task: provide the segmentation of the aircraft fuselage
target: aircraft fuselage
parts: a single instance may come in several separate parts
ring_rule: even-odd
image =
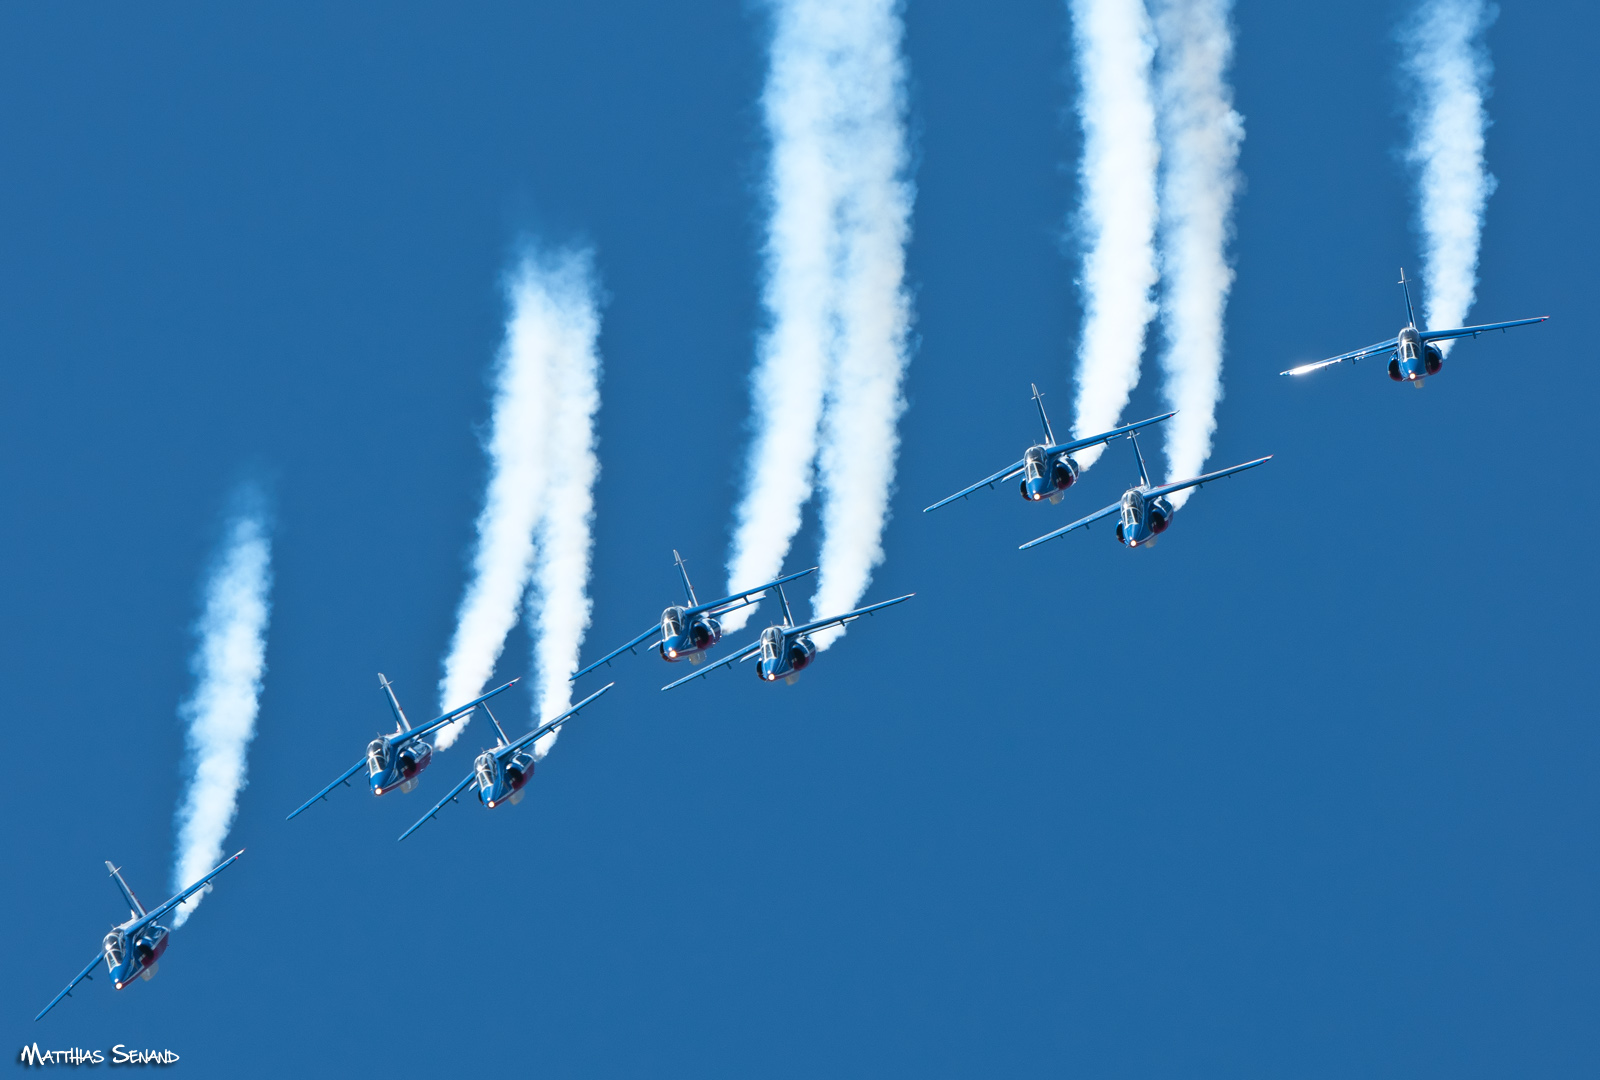
[[[535,759],[531,749],[524,749],[502,756],[488,750],[479,755],[474,766],[478,797],[487,808],[493,809],[505,803],[515,804],[521,801],[523,789],[535,771]]]
[[[1443,360],[1442,351],[1435,346],[1422,341],[1419,331],[1414,327],[1409,326],[1399,331],[1396,349],[1388,365],[1388,372],[1391,379],[1398,382],[1411,382],[1419,388],[1427,376],[1437,374],[1442,368]]]
[[[375,796],[381,796],[397,788],[405,792],[412,790],[420,773],[431,762],[432,744],[425,738],[419,737],[391,746],[388,739],[380,737],[372,741],[367,748],[367,763],[371,788]]]
[[[722,629],[719,619],[703,614],[688,616],[685,608],[674,606],[663,610],[661,623],[662,637],[658,650],[663,659],[669,662],[688,660],[696,662],[722,638]]]
[[[124,928],[128,923],[109,932],[103,942],[104,959],[115,989],[120,990],[127,987],[138,975],[147,980],[156,974],[157,964],[169,944],[169,931],[158,924],[151,923],[142,928],[131,939]]]
[[[783,679],[791,681],[817,657],[816,645],[804,634],[786,637],[780,627],[770,627],[762,632],[760,651],[757,666],[758,677],[766,682],[773,682]]]
[[[1046,455],[1046,447],[1034,445],[1025,452],[1023,476],[1019,484],[1022,497],[1027,501],[1036,502],[1046,500],[1059,501],[1060,494],[1076,482],[1080,470],[1074,459],[1068,454]]]
[[[1164,497],[1151,497],[1144,488],[1133,488],[1126,491],[1121,501],[1120,518],[1115,532],[1119,541],[1131,548],[1147,545],[1170,526],[1174,510],[1170,502]]]

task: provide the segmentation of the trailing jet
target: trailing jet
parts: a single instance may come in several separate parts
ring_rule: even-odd
[[[531,747],[539,738],[557,729],[614,686],[609,683],[555,718],[514,740],[510,739],[485,704],[484,708],[500,737],[496,746],[483,752],[476,758],[473,770],[427,813],[398,838],[402,841],[437,814],[449,803],[453,802],[468,785],[476,782],[478,799],[490,810],[507,803],[515,805],[522,800],[525,785],[535,772],[535,758]]]
[[[1020,475],[1019,487],[1023,498],[1031,503],[1047,499],[1053,504],[1059,503],[1065,490],[1074,484],[1080,475],[1079,465],[1070,455],[1074,451],[1110,441],[1171,417],[1174,413],[1170,412],[1080,440],[1058,444],[1042,402],[1043,394],[1033,385],[1033,395],[1044,430],[1045,442],[1028,447],[1022,460],[925,508],[925,513],[964,498],[981,488],[992,486]]]
[[[1302,365],[1283,371],[1281,375],[1299,375],[1344,362],[1389,354],[1388,377],[1397,382],[1410,382],[1419,389],[1424,385],[1424,378],[1439,373],[1443,364],[1443,354],[1432,342],[1469,336],[1476,337],[1481,333],[1544,322],[1547,316],[1442,330],[1419,329],[1409,295],[1408,283],[1402,267],[1400,283],[1403,289],[1409,322],[1396,336],[1376,344],[1321,361]]]
[[[791,685],[797,680],[799,672],[811,664],[818,652],[809,635],[819,630],[847,623],[855,619],[910,599],[914,593],[869,606],[841,615],[797,626],[781,586],[776,586],[783,612],[783,622],[765,629],[758,639],[729,656],[697,672],[670,683],[661,689],[668,690],[708,674],[714,669],[759,655],[756,672],[763,681],[774,682],[780,679]]]
[[[91,979],[94,967],[104,960],[116,990],[125,989],[137,975],[147,981],[157,974],[159,960],[170,942],[170,931],[156,921],[199,890],[243,855],[243,849],[156,908],[147,912],[122,877],[119,869],[109,862],[105,864],[130,907],[130,918],[112,929],[103,940],[100,953],[35,1017],[36,1022],[48,1013],[84,979]]]
[[[364,757],[289,815],[288,819],[294,818],[342,784],[348,785],[349,779],[365,765],[369,773],[369,782],[374,796],[380,796],[397,788],[407,794],[415,787],[421,771],[430,764],[433,747],[427,736],[452,721],[463,718],[474,708],[506,690],[520,680],[514,679],[482,696],[416,728],[411,727],[387,679],[380,673],[378,677],[397,723],[395,732],[387,736],[381,734],[369,743]]]
[[[687,606],[669,606],[663,612],[659,623],[574,674],[573,681],[609,662],[624,652],[633,652],[647,639],[659,635],[659,639],[644,647],[656,649],[664,660],[671,662],[686,660],[695,665],[703,661],[708,650],[719,642],[723,632],[718,615],[759,602],[768,590],[815,572],[816,566],[702,605],[698,602],[681,556],[674,550],[674,558],[681,575],[687,599]]]
[[[1150,546],[1156,537],[1170,527],[1174,509],[1166,497],[1174,492],[1193,487],[1258,466],[1270,460],[1271,455],[1185,481],[1157,486],[1151,484],[1135,435],[1130,434],[1140,471],[1140,484],[1126,491],[1118,502],[1068,525],[1021,545],[1020,550],[1033,547],[1120,512],[1116,533],[1118,540],[1129,547]]]

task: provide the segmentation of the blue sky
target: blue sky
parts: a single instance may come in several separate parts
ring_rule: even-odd
[[[607,701],[572,724],[515,810],[455,807],[400,848],[393,838],[465,769],[483,734],[471,730],[399,807],[352,790],[288,824],[286,813],[340,770],[387,717],[374,676],[384,670],[414,714],[428,711],[459,598],[486,466],[477,443],[504,312],[497,282],[520,236],[592,244],[607,294],[591,656],[639,631],[675,594],[673,547],[707,586],[718,580],[747,432],[746,376],[758,330],[763,14],[744,5],[275,6],[12,7],[0,14],[0,479],[10,510],[0,521],[0,677],[10,718],[1,847],[10,943],[0,1006],[12,1044],[171,1047],[200,1075],[371,1070],[416,1077],[496,1063],[549,1076],[1591,1076],[1600,946],[1596,928],[1593,503],[1584,480],[1597,378],[1585,330],[1596,285],[1594,12],[1583,4],[1506,4],[1494,28],[1490,201],[1475,319],[1551,314],[1548,325],[1463,344],[1421,394],[1363,366],[1290,382],[1276,371],[1393,334],[1403,313],[1394,271],[1417,263],[1393,32],[1405,4],[1239,4],[1235,88],[1247,129],[1216,464],[1276,453],[1271,465],[1197,495],[1155,551],[1125,552],[1101,529],[1022,554],[1015,544],[1113,499],[1133,470],[1116,446],[1062,507],[1030,507],[1003,490],[927,517],[920,507],[1012,459],[1033,432],[1030,380],[1065,418],[1078,305],[1063,237],[1076,155],[1062,5],[1029,0],[1001,6],[915,1],[906,12],[918,193],[909,258],[917,334],[887,557],[868,599],[917,590],[914,602],[855,629],[792,688],[731,674],[662,696],[663,664],[630,658]],[[234,483],[247,476],[275,492],[277,585],[262,711],[233,839],[250,851],[174,940],[157,980],[117,995],[99,979],[36,1026],[30,1018],[87,959],[120,905],[100,863],[113,858],[147,900],[167,882],[199,585]],[[1150,360],[1128,416],[1157,411]],[[516,632],[500,672],[524,674],[528,640]],[[809,566],[816,533],[808,524],[790,561]]]

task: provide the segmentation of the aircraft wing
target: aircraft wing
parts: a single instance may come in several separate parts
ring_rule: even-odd
[[[1019,546],[1019,550],[1024,550],[1036,546],[1080,528],[1084,528],[1097,521],[1118,512],[1121,505],[1120,501],[1059,529],[1053,531]]]
[[[661,690],[669,690],[695,679],[704,677],[717,668],[722,667],[747,658],[757,652],[760,647],[760,639],[744,647],[719,661],[703,667],[694,673],[663,686]]]
[[[817,566],[781,577],[775,580],[729,596],[717,601],[686,610],[685,615],[692,615],[707,611],[717,614],[758,602],[764,597],[754,595],[816,572]]]
[[[925,508],[925,513],[939,508],[959,499],[962,499],[981,488],[1001,482],[1020,473],[1024,469],[1025,461],[1020,461],[941,500]]]
[[[60,1001],[69,996],[72,990],[82,981],[87,978],[92,978],[91,973],[96,966],[101,962],[103,954],[97,954],[81,972],[71,980],[65,989],[59,993],[51,1001],[35,1018],[36,1022],[54,1008]]]
[[[570,677],[571,682],[603,665],[607,664],[622,653],[632,651],[647,639],[660,633],[661,628],[660,624],[654,624],[651,628],[640,634],[625,644],[579,670]]]
[[[609,683],[570,708],[562,714],[511,742],[507,747],[500,751],[502,755],[516,750],[557,729],[570,719],[576,716],[581,710],[611,689],[615,684]]]
[[[1153,497],[1166,495],[1183,489],[1202,485],[1207,482],[1258,466],[1272,459],[1272,454],[1262,458],[1181,482],[1161,486],[1150,490],[1148,494]]]
[[[520,680],[519,676],[470,702],[436,718],[407,732],[403,732],[390,740],[391,745],[425,735],[463,716],[478,705],[503,692]]]
[[[1547,320],[1548,316],[1531,318],[1445,330],[1423,332],[1420,337],[1426,342],[1470,336],[1476,336],[1481,333],[1496,330],[1503,330],[1518,326],[1540,323]]]
[[[135,922],[125,927],[130,936],[139,929],[167,913],[207,885],[210,881],[242,856],[245,849],[241,849],[202,877],[162,904]]]
[[[456,800],[461,791],[474,781],[476,774],[475,767],[465,778],[456,785],[426,814],[397,838],[402,841],[441,811],[445,805]]]
[[[1175,415],[1175,410],[1087,438],[1046,448],[1045,453],[1051,455],[1068,452],[1103,443],[1134,432],[1145,427],[1165,420]]]
[[[836,625],[842,625],[862,616],[872,614],[877,610],[898,604],[912,598],[916,593],[912,593],[852,611],[843,615],[820,620],[799,626],[785,629],[785,638],[815,631]]]
[[[1283,375],[1300,375],[1346,361],[1356,361],[1387,352],[1391,352],[1398,347],[1398,336],[1385,341],[1317,362],[1304,364],[1279,373]]]
[[[338,786],[345,783],[366,764],[366,757],[362,756],[357,762],[306,802],[292,812],[285,820],[291,820],[298,815],[323,798]]]

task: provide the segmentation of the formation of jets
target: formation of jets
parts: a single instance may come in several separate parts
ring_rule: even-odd
[[[687,602],[665,607],[658,623],[571,675],[573,681],[640,647],[652,649],[668,664],[687,660],[696,670],[661,687],[667,691],[736,663],[756,659],[755,671],[762,682],[791,684],[819,655],[812,635],[905,602],[912,593],[803,624],[796,624],[783,586],[816,572],[816,566],[701,604],[680,555],[673,551]],[[373,795],[412,791],[434,756],[433,734],[481,708],[492,723],[498,741],[475,758],[472,771],[398,838],[403,841],[474,784],[479,801],[488,809],[519,803],[535,769],[537,740],[556,731],[613,687],[609,683],[562,713],[512,739],[489,708],[489,701],[514,686],[516,678],[417,727],[411,726],[388,679],[380,673],[379,682],[396,724],[393,732],[376,736],[356,763],[287,816],[292,820],[364,769]],[[1169,412],[1081,439],[1058,443],[1036,385],[1032,394],[1043,430],[1043,441],[1027,447],[1021,460],[927,507],[925,513],[1015,478],[1025,501],[1058,503],[1082,475],[1073,452],[1125,438],[1132,444],[1140,479],[1112,504],[1019,546],[1026,550],[1116,515],[1115,537],[1128,548],[1148,547],[1171,526],[1175,510],[1169,495],[1266,464],[1270,455],[1196,477],[1159,485],[1152,482],[1137,440],[1140,431],[1176,415]],[[204,887],[242,855],[242,850],[153,910],[145,911],[115,866],[106,863],[130,907],[130,917],[104,937],[99,953],[35,1018],[42,1018],[104,961],[116,990],[124,989],[136,977],[151,979],[169,942],[170,931],[157,921]],[[1419,328],[1402,271],[1408,322],[1394,337],[1367,347],[1282,372],[1294,376],[1345,362],[1387,354],[1390,378],[1419,386],[1442,369],[1443,356],[1435,342],[1545,321],[1547,316],[1442,330]],[[720,616],[758,603],[772,594],[777,597],[782,616],[747,644],[711,664],[699,667],[724,635]]]

